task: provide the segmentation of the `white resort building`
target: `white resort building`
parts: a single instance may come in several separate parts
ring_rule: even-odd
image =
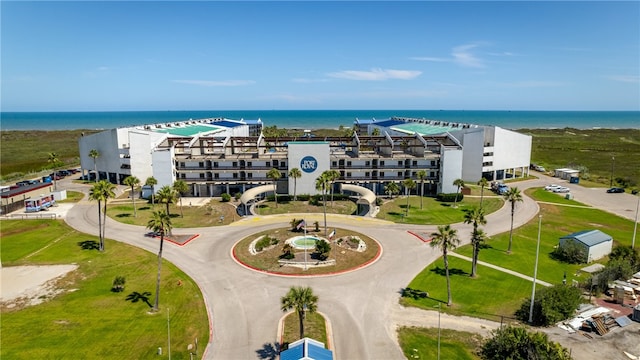
[[[399,183],[408,177],[420,184],[417,174],[422,169],[426,174],[424,194],[451,193],[457,190],[453,183],[458,178],[475,183],[482,177],[492,180],[528,175],[531,152],[531,136],[493,126],[450,123],[424,119],[394,117],[389,119],[354,120],[355,135],[320,138],[307,131],[296,137],[267,138],[262,133],[262,120],[236,120],[213,118],[112,129],[81,137],[78,142],[83,175],[97,170],[99,178],[120,184],[129,175],[137,176],[143,182],[152,175],[157,181],[156,190],[179,179],[184,181],[190,186],[190,196],[205,197],[241,193],[244,205],[274,188],[266,174],[273,168],[280,170],[281,176],[277,183],[277,194],[293,194],[294,182],[287,177],[292,168],[301,169],[302,177],[295,180],[297,194],[317,194],[314,181],[324,170],[337,170],[341,176],[335,183],[335,191],[357,192],[369,206],[376,196],[384,193],[384,186],[391,182]],[[88,156],[93,148],[100,154],[95,159]]]

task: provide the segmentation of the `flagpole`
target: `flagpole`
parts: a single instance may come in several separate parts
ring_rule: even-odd
[[[307,268],[307,249],[306,240],[307,242],[306,233],[306,221],[304,218],[303,220],[304,228],[303,226],[304,232],[304,254],[305,258],[304,269],[306,272]]]

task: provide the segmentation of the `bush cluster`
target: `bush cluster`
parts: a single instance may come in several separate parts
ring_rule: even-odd
[[[259,252],[263,250],[263,249],[272,245],[274,245],[278,244],[279,240],[276,238],[272,238],[267,235],[263,237],[263,238],[256,242],[255,246],[255,250]]]
[[[464,197],[465,196],[461,193],[438,193],[437,196],[437,200],[441,202],[461,202]]]
[[[539,326],[548,326],[567,319],[574,315],[575,311],[583,300],[582,297],[582,291],[576,287],[561,284],[542,289],[537,292],[534,302],[532,321],[532,325]],[[516,317],[523,322],[528,322],[529,318],[531,299],[529,298],[522,303],[520,308],[516,313]]]

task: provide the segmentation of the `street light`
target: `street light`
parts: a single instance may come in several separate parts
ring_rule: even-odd
[[[635,217],[634,228],[632,240],[632,249],[634,248],[637,230],[638,220],[638,214],[640,207],[640,195],[638,190],[635,190],[632,192],[637,198],[636,214]]]
[[[529,315],[529,323],[531,324],[533,321],[533,313],[535,294],[538,263],[539,253],[540,241],[541,227],[541,223],[542,215],[539,215],[539,225],[537,243],[536,257],[535,262],[532,293],[531,299]]]
[[[613,180],[614,170],[615,158],[616,157],[612,156],[611,170],[610,181],[610,188],[613,187]]]

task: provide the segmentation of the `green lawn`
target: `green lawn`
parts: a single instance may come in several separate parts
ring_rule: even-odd
[[[538,278],[544,281],[557,284],[562,282],[565,272],[569,283],[573,280],[581,281],[586,279],[586,274],[576,275],[576,271],[587,264],[567,264],[554,260],[550,255],[562,236],[578,231],[592,229],[598,229],[612,236],[614,240],[614,245],[631,245],[631,239],[633,231],[633,222],[620,217],[598,209],[540,204],[542,219]],[[533,276],[534,271],[538,229],[538,218],[536,217],[527,224],[514,230],[513,238],[512,251],[510,255],[506,254],[509,238],[508,232],[494,236],[486,243],[486,247],[480,251],[479,259],[526,275]],[[531,189],[526,192],[535,199],[545,201],[557,194]],[[471,246],[464,246],[455,251],[461,254],[471,257],[472,253]],[[580,203],[558,197],[557,202],[562,203],[569,202],[573,205],[581,205]],[[606,258],[600,261],[605,262]]]
[[[183,202],[182,208],[179,204],[171,204],[169,210],[174,228],[185,228],[227,225],[239,219],[235,209],[231,204],[217,200],[211,200],[208,205],[200,206],[189,206],[188,202]],[[153,211],[166,211],[166,204],[157,204],[153,205],[142,199],[136,199],[136,216],[134,216],[133,205],[131,201],[119,201],[116,204],[110,203],[107,208],[107,212],[108,216],[117,221],[128,224],[146,226],[152,215]],[[95,211],[98,211],[96,206]]]
[[[0,245],[2,249],[2,266],[60,264],[76,264],[80,267],[57,284],[67,291],[41,304],[18,309],[2,306],[1,321],[2,344],[0,359],[103,359],[107,358],[156,359],[157,348],[162,347],[165,354],[167,350],[167,314],[170,320],[172,359],[190,359],[186,346],[197,339],[201,345],[209,341],[209,324],[202,294],[192,280],[167,261],[163,265],[159,313],[151,314],[144,298],[153,304],[157,269],[157,255],[117,242],[107,240],[105,253],[83,249],[82,245],[96,245],[97,237],[79,233],[58,220],[29,220],[25,221],[1,221]],[[110,291],[115,276],[125,276],[126,283],[124,292],[117,293]],[[127,300],[128,296],[139,301]]]
[[[314,313],[306,314],[303,326],[304,326],[304,332],[305,336],[321,342],[325,344],[326,348],[328,344],[327,339],[326,324],[323,316],[316,312]],[[282,344],[289,344],[300,339],[299,319],[298,314],[294,311],[287,315],[284,320]]]
[[[436,359],[438,355],[438,328],[425,328],[403,327],[398,330],[398,336],[400,345],[404,354],[407,359]],[[482,337],[477,334],[446,329],[440,329],[440,358],[445,359],[468,360],[475,360],[481,358],[475,354],[480,349],[482,342]]]
[[[275,202],[271,201],[262,202],[257,207],[257,213],[260,215],[269,215],[293,213],[323,213],[324,211],[322,200],[318,205],[313,205],[309,204],[309,201],[290,201],[278,200],[277,208]],[[355,214],[357,206],[352,200],[334,200],[332,204],[330,200],[330,196],[327,196],[326,207],[327,214],[328,213],[347,215],[351,215]]]
[[[464,210],[479,206],[480,202],[480,197],[466,197],[461,201],[457,203],[455,209],[453,203],[447,203],[441,202],[432,197],[423,197],[422,210],[420,207],[420,196],[411,196],[409,200],[409,215],[405,217],[407,205],[407,197],[397,197],[390,201],[386,201],[380,208],[377,218],[395,222],[404,222],[414,224],[449,224],[463,222],[465,213]],[[502,199],[498,197],[486,196],[494,194],[485,190],[485,197],[483,199],[483,206],[486,214],[492,213],[502,207],[504,203]]]
[[[510,318],[520,306],[521,302],[531,294],[532,282],[505,273],[494,269],[478,265],[478,276],[470,279],[471,262],[449,256],[449,264],[453,304],[450,308],[446,306],[447,298],[446,277],[444,271],[444,264],[441,258],[428,266],[411,281],[408,287],[425,291],[430,295],[426,299],[400,298],[403,305],[414,306],[429,310],[436,310],[440,301],[442,311],[457,315],[465,315],[497,321],[501,321],[501,317]]]

